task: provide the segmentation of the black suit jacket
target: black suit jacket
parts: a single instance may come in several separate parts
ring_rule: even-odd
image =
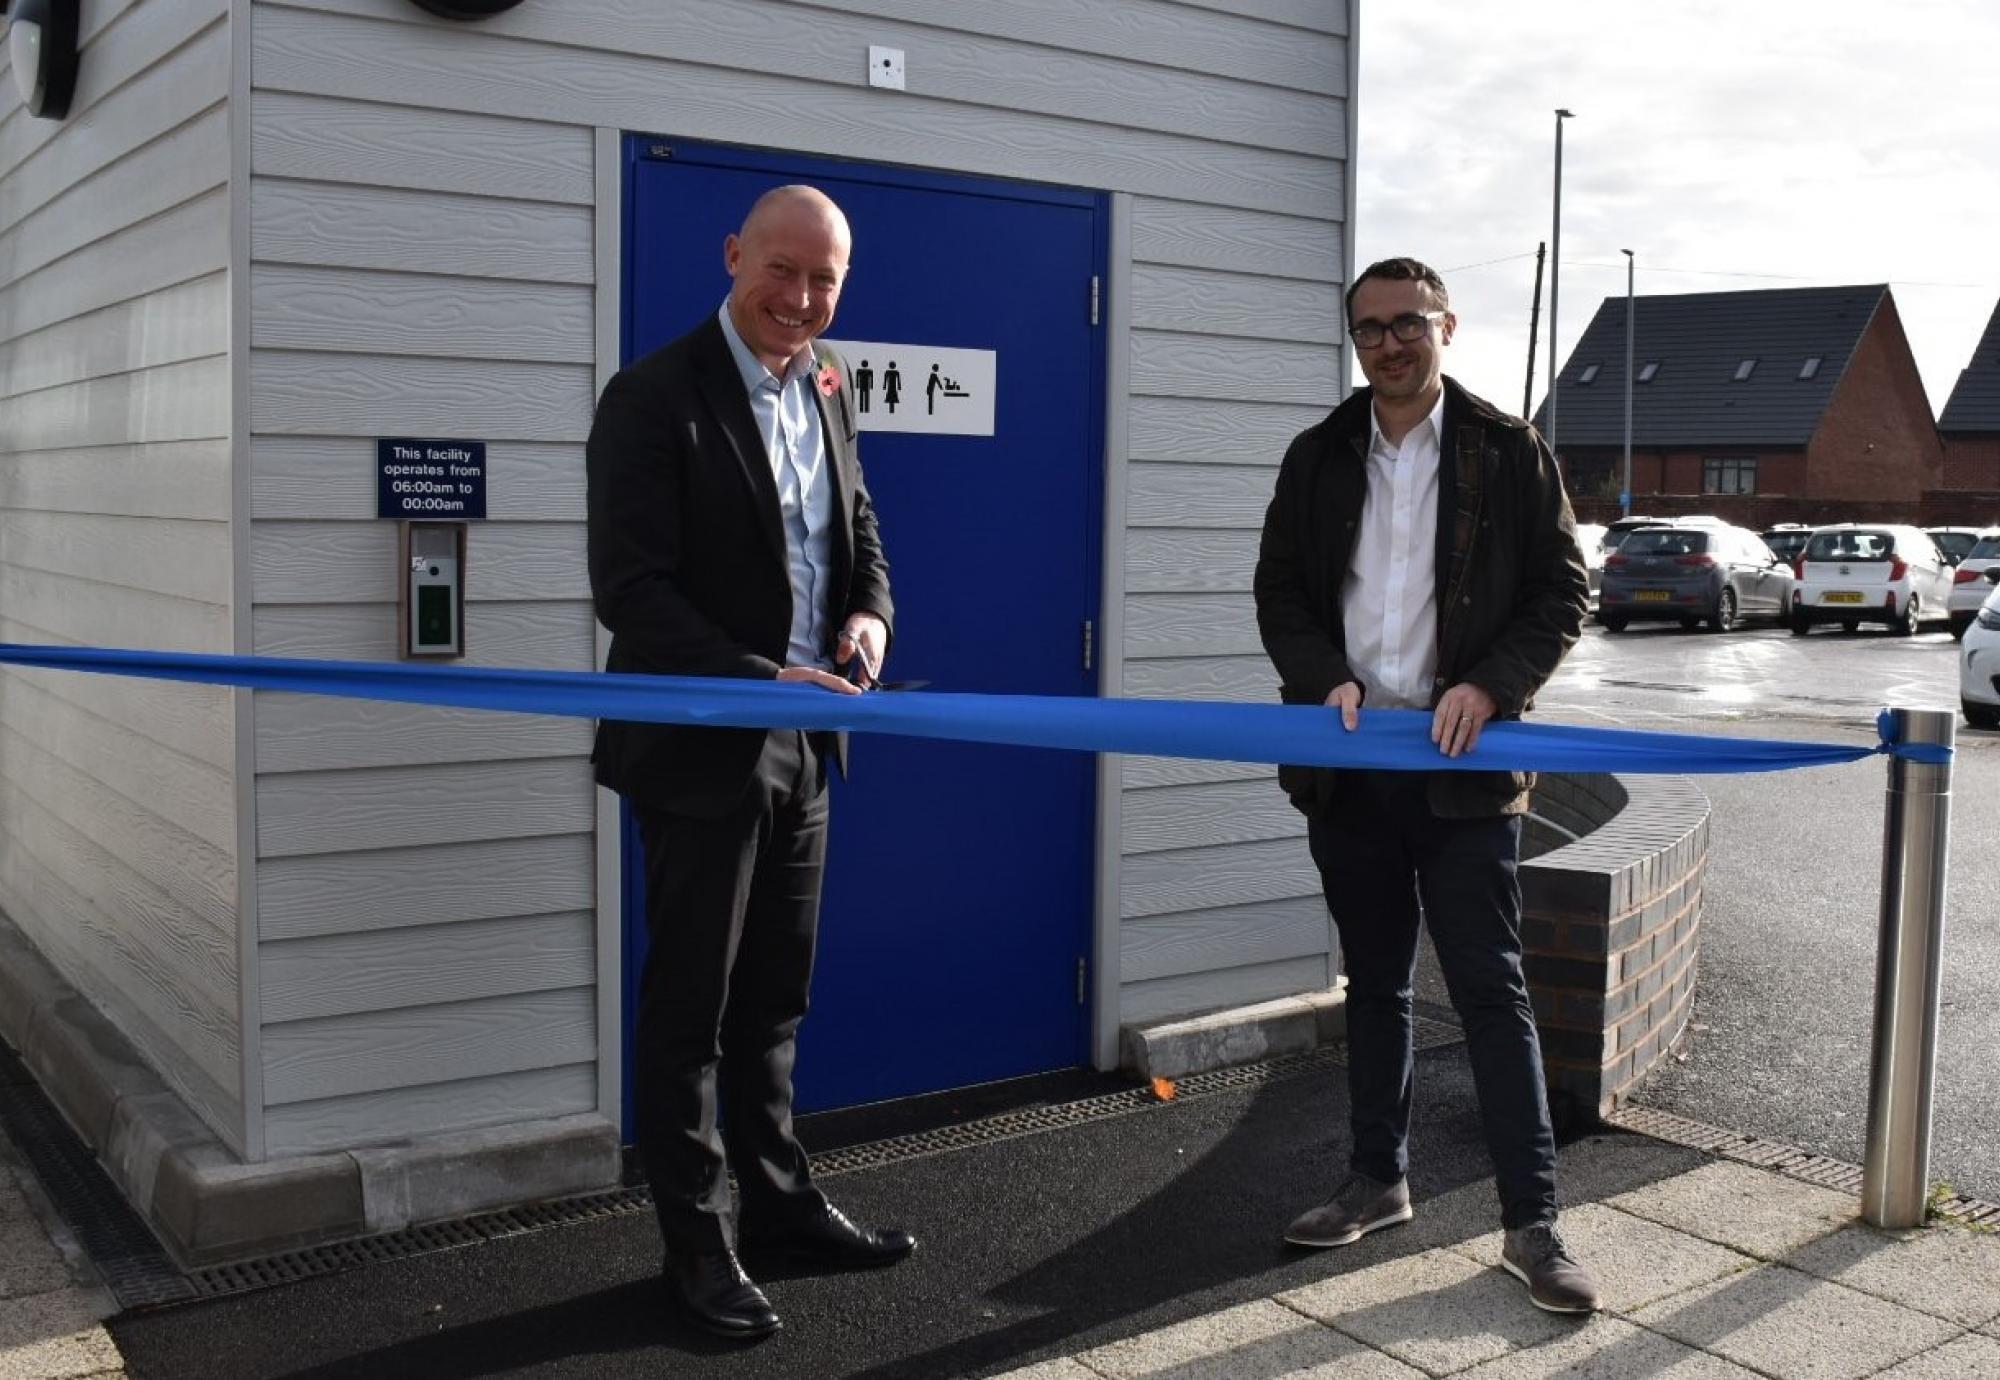
[[[776,483],[745,387],[720,323],[713,318],[616,374],[600,399],[587,448],[589,571],[597,617],[612,634],[608,671],[769,679],[784,665],[792,620],[792,598]],[[670,726],[606,720],[599,724],[594,757],[598,782],[652,808],[706,816],[722,815],[742,797],[762,750],[764,730]],[[836,361],[841,384],[830,397],[816,394],[834,490],[827,628],[831,638],[853,612],[871,612],[894,625],[887,570],[873,509],[858,465],[851,384],[844,361]]]

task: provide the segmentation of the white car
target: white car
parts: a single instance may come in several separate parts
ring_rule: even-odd
[[[1603,524],[1579,523],[1577,529],[1577,536],[1586,567],[1588,582],[1588,606],[1593,611],[1597,608],[1603,566],[1606,553],[1604,546],[1607,529]]]
[[[1932,539],[1918,527],[1900,524],[1845,524],[1816,529],[1795,563],[1797,582],[1792,593],[1791,631],[1803,637],[1815,623],[1837,623],[1850,633],[1862,622],[1882,623],[1903,634],[1915,634],[1924,621],[1946,621],[1953,571]]]
[[[1950,626],[1953,637],[1961,637],[1993,587],[1987,572],[2000,568],[2000,528],[1983,530],[1972,547],[1955,568],[1954,581],[1948,604]]]
[[[2000,585],[1995,585],[1962,637],[1960,672],[1962,713],[1968,725],[1975,728],[2000,729]]]

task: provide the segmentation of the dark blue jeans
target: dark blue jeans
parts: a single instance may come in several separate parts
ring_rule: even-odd
[[[1424,772],[1358,773],[1334,810],[1309,822],[1309,843],[1339,935],[1348,988],[1347,1015],[1353,1170],[1391,1183],[1404,1178],[1414,1081],[1413,984],[1420,924],[1429,929],[1454,1006],[1463,1024],[1488,1148],[1495,1167],[1504,1226],[1513,1228],[1555,1218],[1554,1143],[1537,1035],[1521,965],[1518,818],[1440,819],[1428,807]]]

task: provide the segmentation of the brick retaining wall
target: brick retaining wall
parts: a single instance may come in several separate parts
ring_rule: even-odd
[[[1541,1038],[1551,1097],[1561,1113],[1600,1118],[1610,1113],[1680,1035],[1691,1009],[1697,966],[1709,803],[1687,777],[1544,775],[1538,783],[1521,868],[1524,962]]]

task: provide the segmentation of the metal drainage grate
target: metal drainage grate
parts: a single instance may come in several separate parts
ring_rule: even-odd
[[[148,1228],[11,1050],[0,1042],[0,1125],[101,1277],[123,1308],[141,1308],[191,1299],[197,1295]]]
[[[1628,1104],[1605,1119],[1617,1128],[1710,1153],[1729,1160],[1778,1172],[1790,1178],[1858,1196],[1862,1190],[1863,1168],[1777,1142],[1712,1126],[1654,1108]],[[2000,1205],[1959,1195],[1932,1205],[1934,1214],[1973,1225],[2000,1226]]]
[[[249,1261],[194,1270],[187,1277],[190,1288],[199,1297],[212,1298],[296,1282],[333,1273],[502,1239],[548,1228],[602,1220],[650,1210],[651,1194],[642,1187],[517,1207],[451,1221],[420,1225],[376,1236],[284,1253]]]

